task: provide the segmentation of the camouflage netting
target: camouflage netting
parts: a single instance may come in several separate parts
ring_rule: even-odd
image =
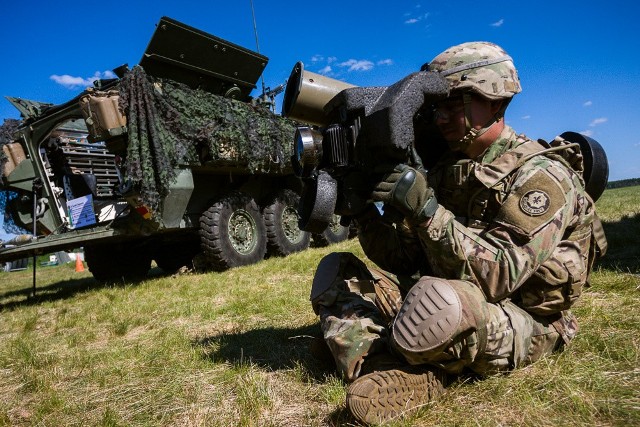
[[[30,232],[22,228],[18,225],[15,222],[12,215],[9,213],[8,206],[12,200],[18,198],[19,194],[12,191],[0,191],[0,215],[4,215],[4,220],[3,227],[0,228],[0,233],[4,228],[4,232],[10,234],[30,234]]]
[[[151,78],[140,66],[135,66],[120,82],[120,107],[126,113],[128,125],[128,146],[125,166],[127,177],[139,191],[143,202],[155,212],[176,176],[175,169],[180,164],[196,164],[221,161],[238,165],[252,173],[283,170],[289,165],[295,126],[293,122],[273,114],[265,108],[229,99],[189,87],[171,80]]]
[[[10,234],[25,234],[27,232],[14,223],[13,217],[8,213],[7,206],[9,201],[18,197],[18,193],[11,191],[4,190],[0,192],[0,214],[4,215],[4,222],[0,232],[4,229],[4,232]],[[1,148],[5,145],[13,142],[13,135],[21,124],[22,120],[10,119],[5,119],[2,125],[0,125],[0,177],[4,173],[4,169],[7,159],[7,158],[4,152]],[[2,182],[0,182],[0,188],[2,188]]]
[[[2,125],[0,125],[0,177],[4,172],[4,167],[6,163],[7,159],[5,153],[1,148],[6,144],[13,142],[13,135],[21,124],[21,120],[11,119],[5,119]]]

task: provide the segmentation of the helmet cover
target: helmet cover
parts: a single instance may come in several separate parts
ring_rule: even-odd
[[[449,82],[451,91],[470,91],[491,100],[498,100],[512,97],[522,91],[517,71],[511,57],[500,47],[490,42],[469,42],[451,47],[437,56],[429,63],[423,65],[422,70],[435,71],[440,72]]]

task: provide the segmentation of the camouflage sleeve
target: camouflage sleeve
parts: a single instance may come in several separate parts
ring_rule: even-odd
[[[356,221],[359,241],[367,257],[382,269],[398,275],[410,276],[419,271],[424,269],[426,258],[416,232],[405,223],[393,224],[383,219],[376,209],[367,214],[365,218]]]
[[[470,280],[481,288],[490,302],[498,301],[508,296],[521,286],[552,254],[561,241],[566,230],[576,214],[578,194],[581,190],[581,183],[563,165],[538,156],[520,168],[512,186],[496,216],[486,229],[478,233],[456,221],[452,213],[440,206],[429,225],[419,228],[418,233],[427,253],[434,272],[443,277]]]

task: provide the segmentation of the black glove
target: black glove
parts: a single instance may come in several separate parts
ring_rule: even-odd
[[[428,185],[426,177],[422,172],[403,164],[396,166],[392,172],[385,175],[382,181],[378,183],[371,196],[374,201],[381,201],[395,208],[399,211],[413,224],[419,224],[430,218],[435,214],[438,204],[432,189]]]

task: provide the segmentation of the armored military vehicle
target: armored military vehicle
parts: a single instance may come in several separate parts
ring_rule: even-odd
[[[106,281],[141,278],[149,271],[152,260],[169,273],[196,260],[202,265],[219,270],[254,263],[264,258],[266,254],[283,255],[308,248],[312,235],[299,229],[297,209],[301,190],[300,180],[292,172],[290,159],[296,123],[272,113],[270,106],[276,91],[266,91],[257,99],[250,96],[268,61],[267,57],[163,16],[138,66],[114,68],[117,79],[100,80],[70,101],[58,106],[8,97],[25,118],[11,143],[2,146],[2,188],[18,193],[7,208],[16,223],[33,233],[0,248],[0,262],[45,253],[83,247],[89,269],[97,280]],[[336,242],[347,238],[348,228],[340,225],[338,216],[326,230],[312,237],[320,244]]]

